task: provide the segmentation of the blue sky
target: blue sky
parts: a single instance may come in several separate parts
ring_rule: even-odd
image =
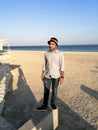
[[[98,0],[0,0],[0,39],[4,38],[8,39],[11,45],[45,45],[50,38],[51,37],[53,36],[59,39],[59,44],[98,44]]]

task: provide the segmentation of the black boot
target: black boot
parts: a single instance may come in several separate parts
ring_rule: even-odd
[[[36,109],[39,111],[46,111],[47,109],[48,108],[44,105],[41,106]]]
[[[44,94],[44,98],[43,105],[37,108],[37,110],[42,111],[46,111],[48,106],[48,104],[49,92],[45,93]]]
[[[52,109],[57,109],[57,108],[55,104],[51,104]]]

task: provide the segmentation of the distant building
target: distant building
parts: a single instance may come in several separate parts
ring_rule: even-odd
[[[8,40],[6,39],[0,39],[0,50],[3,50],[3,45],[6,43],[8,43]]]

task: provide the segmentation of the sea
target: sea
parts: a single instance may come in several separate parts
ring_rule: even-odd
[[[58,50],[66,52],[66,51],[75,52],[98,52],[98,45],[59,45],[58,48]],[[3,49],[6,50],[10,49],[11,50],[16,50],[31,51],[45,51],[49,50],[48,45],[46,46],[42,45],[44,46],[40,45],[42,46],[38,45],[36,46],[4,46]]]

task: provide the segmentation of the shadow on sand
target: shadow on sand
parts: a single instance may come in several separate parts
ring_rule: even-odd
[[[92,72],[97,73],[98,73],[98,66],[94,66],[96,70],[91,70]]]
[[[2,116],[6,118],[7,121],[14,125],[16,129],[17,129],[25,123],[30,119],[31,119],[34,125],[36,125],[43,119],[47,116],[48,116],[51,111],[49,107],[47,111],[48,112],[40,112],[32,111],[32,108],[37,105],[35,104],[39,104],[43,101],[42,100],[38,103],[35,97],[28,84],[22,69],[21,69],[20,65],[9,65],[11,69],[10,68],[10,72],[11,74],[11,70],[16,69],[18,70],[19,77],[18,75],[17,89],[16,90],[12,90],[12,93],[5,96],[5,101],[4,108],[2,114]],[[59,124],[57,129],[55,130],[95,130],[94,128],[75,112],[66,104],[59,99],[57,99],[58,109],[59,114],[58,115],[58,120]],[[36,116],[40,117],[38,120],[35,116],[38,117]],[[52,116],[50,120],[53,120],[53,118]],[[11,83],[12,85],[13,83],[13,79]],[[45,130],[42,128],[41,126],[41,130]],[[91,91],[88,92],[92,93]],[[84,88],[83,86],[82,88]],[[93,93],[92,95],[94,95]],[[87,92],[87,89],[86,90]],[[40,113],[40,116],[39,115]]]
[[[6,52],[8,51],[0,50],[0,55],[3,55],[4,52]]]
[[[96,99],[97,101],[98,99],[98,91],[96,91],[92,89],[87,87],[88,86],[83,85],[82,84],[80,88],[85,92]]]

